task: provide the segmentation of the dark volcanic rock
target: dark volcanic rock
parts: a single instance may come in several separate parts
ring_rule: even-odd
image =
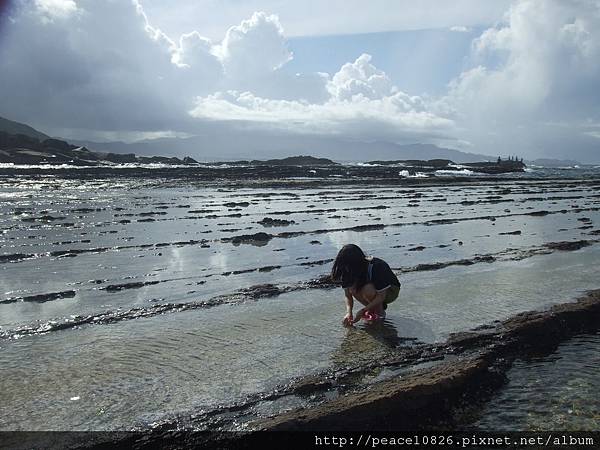
[[[280,159],[272,159],[263,161],[255,160],[250,163],[254,164],[275,165],[275,166],[279,165],[284,166],[288,165],[293,166],[334,166],[339,164],[331,160],[326,158],[321,158],[310,156],[293,156]]]
[[[465,166],[478,172],[489,174],[497,174],[513,172],[523,172],[527,166],[521,161],[515,160],[499,160],[496,162],[482,162],[468,163],[462,164]]]
[[[135,154],[123,154],[107,153],[104,158],[107,161],[117,163],[133,163],[137,162],[137,158],[136,158]]]
[[[22,297],[18,297],[10,298],[6,300],[0,301],[0,303],[12,303],[20,301],[25,302],[29,302],[42,303],[54,300],[66,298],[71,298],[75,296],[76,292],[72,290],[58,292],[50,293],[46,293],[28,296]]]
[[[0,263],[15,262],[19,262],[26,259],[34,258],[36,256],[33,254],[25,254],[19,253],[17,254],[10,254],[0,255]]]
[[[240,244],[245,243],[259,245],[264,245],[274,237],[270,234],[262,232],[259,232],[254,234],[244,235],[235,236],[231,238],[223,238],[222,241],[225,242],[231,242],[234,244]]]
[[[570,241],[552,242],[544,244],[545,247],[555,250],[569,251],[573,251],[578,250],[584,247],[591,245],[591,242],[586,240],[579,240],[577,241]]]
[[[122,290],[131,289],[135,289],[150,285],[154,285],[159,283],[159,281],[153,280],[154,281],[137,282],[133,282],[113,285],[109,285],[100,289],[110,292],[117,292]]]
[[[250,206],[250,203],[248,202],[228,202],[223,204],[223,206],[230,208],[239,207],[246,207]]]
[[[373,161],[369,161],[370,164],[385,165],[401,165],[413,175],[416,171],[427,172],[438,170],[459,170],[453,161],[444,159],[433,159],[431,160],[395,160],[385,161],[379,160]],[[485,162],[465,163],[460,166],[465,167],[477,172],[489,174],[497,174],[513,172],[523,172],[526,166],[522,161],[511,160],[499,160],[495,162]]]
[[[368,164],[389,165],[396,165],[400,164],[404,165],[408,167],[421,168],[425,169],[426,168],[442,169],[449,168],[449,164],[453,164],[452,160],[442,159],[433,159],[429,160],[381,160],[369,161]]]
[[[255,299],[275,296],[280,294],[283,292],[281,288],[275,285],[271,284],[262,284],[249,287],[250,288],[241,289],[240,292],[244,295],[250,298]]]
[[[186,164],[198,164],[198,161],[188,156],[187,156],[183,158],[183,163]]]
[[[133,155],[133,161],[121,161],[124,162],[130,162],[149,163],[158,164],[156,163],[169,164],[180,164],[183,162],[179,158],[173,157],[153,156],[149,157],[145,157],[141,156],[136,158],[134,154],[124,155],[129,158]],[[120,161],[112,161],[115,162],[122,162]]]
[[[256,223],[258,223],[264,226],[287,226],[295,223],[295,221],[291,220],[279,219],[275,219],[267,217],[266,217],[261,220]]]

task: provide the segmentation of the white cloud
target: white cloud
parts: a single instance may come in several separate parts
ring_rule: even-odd
[[[471,31],[472,30],[468,27],[464,26],[460,25],[462,26],[454,26],[450,27],[450,31],[463,33],[467,33]]]
[[[281,25],[277,16],[267,14],[263,12],[255,12],[250,19],[242,21],[240,25],[229,28],[222,43],[216,48],[216,52],[222,62],[226,75],[231,78],[236,79],[261,76],[275,71],[292,58],[292,54],[288,49]]]
[[[364,54],[344,65],[332,76],[325,73],[291,74],[281,69],[293,56],[288,47],[283,28],[277,16],[258,11],[227,31],[222,41],[216,43],[194,31],[181,35],[178,40],[173,40],[151,23],[140,1],[110,0],[106,2],[79,0],[78,14],[60,23],[44,23],[45,32],[54,35],[53,39],[42,38],[35,30],[43,13],[22,11],[13,30],[13,46],[4,46],[2,50],[14,62],[5,91],[17,111],[22,108],[23,116],[37,98],[43,99],[38,121],[53,121],[54,129],[86,128],[100,130],[106,136],[113,127],[125,137],[142,133],[194,129],[193,120],[203,119],[252,122],[302,133],[347,134],[366,139],[400,139],[407,136],[441,136],[452,128],[454,122],[430,111],[423,98],[408,95],[395,87],[386,73],[373,65],[369,54]],[[28,100],[17,94],[26,85],[31,86]],[[40,38],[23,47],[22,41],[29,34]],[[28,80],[21,79],[24,72],[30,74]]]
[[[35,0],[35,6],[39,14],[43,17],[43,21],[47,22],[56,19],[66,19],[77,11],[77,6],[74,0]]]
[[[379,121],[398,127],[398,133],[410,129],[436,131],[452,129],[452,121],[435,115],[421,108],[414,108],[415,105],[421,106],[421,102],[400,93],[374,100],[358,95],[349,100],[332,99],[324,104],[315,104],[298,101],[276,100],[257,97],[249,92],[228,91],[218,93],[205,97],[198,98],[197,105],[191,113],[196,117],[220,120],[243,120],[290,124],[303,127],[306,131],[317,132],[337,132],[336,124],[341,126],[344,122]]]
[[[367,54],[363,54],[352,63],[346,63],[341,68],[333,77],[331,81],[328,85],[328,88],[334,98],[341,100],[347,100],[351,99],[355,96],[361,96],[370,99],[380,99],[393,94],[396,90],[388,76],[382,71],[378,69],[370,63],[372,56]]]
[[[451,83],[448,95],[437,106],[453,112],[468,136],[480,146],[496,150],[511,147],[530,154],[565,151],[556,147],[570,135],[574,143],[582,133],[578,126],[590,117],[600,118],[600,2],[588,0],[519,0],[512,5],[501,24],[485,31],[473,43],[473,58],[480,64],[467,70]],[[570,127],[547,127],[549,121],[569,123]],[[585,160],[590,153],[589,147],[581,150],[580,157]],[[495,135],[503,136],[497,141]]]
[[[291,130],[297,133],[320,134],[342,134],[358,138],[375,139],[401,140],[407,136],[437,137],[448,134],[454,127],[453,121],[432,112],[423,98],[406,94],[393,85],[386,73],[371,64],[372,56],[363,53],[354,62],[345,64],[332,77],[322,74],[322,79],[327,81],[328,97],[325,101],[317,103],[300,99],[277,99],[263,97],[248,91],[229,90],[198,98],[196,104],[191,113],[194,117],[214,120],[259,122],[273,127]]]
[[[264,98],[247,91],[243,92],[231,90],[197,98],[196,107],[190,112],[194,117],[215,120],[245,121],[267,123],[274,127],[292,130],[297,133],[320,134],[341,134],[358,138],[375,139],[401,140],[407,136],[433,137],[438,138],[449,133],[455,127],[452,120],[433,113],[424,99],[406,94],[393,85],[386,74],[371,64],[371,55],[363,54],[352,63],[345,64],[328,81],[329,98],[321,103],[313,103],[302,100],[288,100]]]
[[[516,0],[502,21],[475,38],[465,71],[450,84],[446,94],[438,98],[410,95],[394,85],[390,76],[365,53],[342,65],[335,74],[315,72],[293,74],[285,67],[293,57],[279,16],[262,12],[249,13],[239,24],[231,27],[218,39],[208,39],[202,29],[170,37],[154,23],[144,4],[137,0],[21,0],[6,26],[0,51],[2,73],[0,114],[53,129],[75,129],[143,136],[163,135],[174,132],[192,132],[202,120],[241,122],[297,133],[346,135],[365,140],[438,142],[452,138],[457,146],[472,146],[473,152],[496,153],[508,147],[528,155],[557,152],[571,137],[587,156],[592,141],[597,146],[598,128],[584,124],[600,122],[600,3],[596,0]],[[468,32],[475,23],[461,15],[443,19],[445,31]],[[327,18],[317,16],[311,18],[310,27]],[[360,22],[362,16],[355,10],[352,19]],[[411,70],[411,61],[402,61],[405,70]],[[282,8],[284,15],[290,12],[290,5]],[[420,6],[405,13],[414,15]],[[340,9],[342,17],[351,12]]]
[[[212,58],[212,44],[210,40],[202,37],[198,32],[194,31],[190,33],[184,34],[180,37],[179,46],[174,49],[171,61],[179,67],[190,68],[190,67],[203,64],[206,57]]]
[[[512,109],[517,106],[536,111],[539,107],[546,108],[565,95],[577,96],[583,101],[590,93],[587,85],[577,83],[591,77],[597,84],[600,73],[600,3],[596,1],[580,0],[523,0],[513,4],[506,16],[506,25],[487,30],[473,43],[477,55],[504,54],[505,62],[495,69],[484,69],[478,68],[464,74],[454,86],[456,92],[479,91],[492,99],[496,108]]]

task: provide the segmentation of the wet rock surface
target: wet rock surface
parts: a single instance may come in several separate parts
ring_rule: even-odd
[[[265,218],[257,222],[260,224],[266,227],[275,226],[287,226],[295,223],[296,222],[292,220],[278,219],[274,219],[269,217],[265,217]]]
[[[503,381],[503,374],[510,366],[511,361],[530,352],[546,351],[573,334],[594,331],[600,329],[600,290],[595,290],[576,302],[556,305],[546,311],[522,313],[482,331],[455,334],[441,347],[442,352],[461,355],[457,360],[442,364],[435,368],[418,371],[408,376],[380,383],[369,388],[367,392],[349,394],[314,408],[286,413],[253,425],[257,430],[353,430],[357,429],[388,430],[408,429],[432,425],[431,418],[440,418],[454,405],[479,394],[481,390],[500,386]]]
[[[231,421],[244,417],[246,412],[262,402],[270,402],[291,395],[311,397],[339,386],[360,372],[368,372],[369,366],[346,369],[325,377],[309,377],[285,386],[271,394],[254,396],[245,401],[205,413],[198,413],[155,424],[151,430],[112,437],[102,442],[123,443],[141,447],[170,444],[182,448],[191,448],[200,442],[230,448],[242,445],[256,432],[273,431],[350,431],[363,430],[388,432],[406,430],[454,429],[466,425],[453,419],[454,410],[462,411],[457,417],[463,417],[464,409],[488,400],[506,381],[505,375],[517,358],[551,352],[559,343],[575,335],[597,331],[600,327],[600,290],[594,290],[575,302],[559,304],[547,310],[522,313],[503,321],[480,327],[476,330],[453,335],[443,344],[417,346],[407,350],[400,356],[381,361],[381,365],[400,366],[425,361],[442,360],[439,364],[412,371],[390,379],[345,392],[331,400],[326,400],[268,418],[254,420],[240,433],[197,434],[178,431],[188,429],[202,430],[208,424],[210,430],[224,430]]]
[[[555,250],[568,251],[572,251],[580,249],[587,246],[591,245],[591,242],[587,240],[580,240],[576,241],[553,242],[545,244],[545,246],[551,249]]]
[[[363,242],[367,250],[389,262],[403,282],[402,301],[412,301],[424,292],[417,289],[457,277],[464,281],[469,297],[462,298],[450,289],[431,290],[431,299],[439,299],[423,317],[436,316],[436,310],[450,311],[454,306],[443,302],[446,297],[466,302],[473,299],[465,313],[474,315],[452,331],[467,329],[496,307],[496,290],[511,287],[516,301],[526,302],[527,267],[549,265],[559,271],[552,261],[571,261],[575,268],[570,279],[584,280],[586,290],[593,286],[587,278],[577,278],[577,272],[589,270],[582,262],[596,254],[597,234],[590,227],[599,220],[600,199],[597,180],[529,180],[506,177],[504,180],[450,177],[447,180],[398,179],[398,167],[373,168],[372,172],[352,167],[350,176],[334,180],[338,166],[318,168],[320,174],[307,174],[307,167],[161,169],[146,176],[130,169],[83,171],[77,176],[58,169],[42,176],[0,170],[0,268],[4,287],[0,300],[4,380],[16,380],[6,365],[23,364],[18,349],[35,351],[48,345],[49,353],[58,347],[65,347],[47,362],[69,355],[68,366],[78,359],[78,349],[67,350],[73,337],[88,341],[100,355],[116,348],[95,344],[119,334],[125,344],[146,344],[123,360],[136,360],[132,370],[143,367],[149,378],[179,374],[170,380],[168,393],[163,389],[151,392],[151,384],[138,374],[130,380],[146,397],[172,401],[172,419],[160,415],[163,407],[154,405],[135,407],[125,419],[157,411],[151,422],[164,423],[165,430],[175,426],[228,427],[300,406],[308,409],[396,378],[399,370],[404,378],[420,368],[432,370],[438,365],[476,356],[483,346],[495,344],[484,336],[498,324],[490,322],[464,336],[458,346],[395,335],[385,328],[371,337],[387,344],[364,348],[350,336],[339,351],[334,349],[335,367],[296,378],[305,366],[319,364],[331,356],[325,352],[297,369],[286,363],[286,372],[275,361],[304,348],[318,349],[328,343],[322,334],[330,325],[310,330],[312,322],[335,316],[334,310],[323,313],[340,295],[327,275],[337,248],[345,240]],[[251,335],[255,343],[269,342],[269,330],[297,330],[306,347],[278,341],[287,350],[278,359],[257,355],[256,367],[263,367],[264,375],[255,379],[278,379],[282,385],[210,405],[211,393],[198,397],[199,384],[190,390],[181,382],[195,377],[205,369],[190,359],[180,368],[171,348],[184,353],[194,340],[221,348],[221,353],[241,348]],[[243,340],[229,342],[223,333],[244,333],[244,318],[230,323],[230,314],[247,306],[261,312]],[[121,385],[109,382],[88,392],[105,392],[112,403],[129,396]],[[84,420],[90,427],[108,426],[112,413],[99,417],[94,410]],[[315,300],[317,306],[283,325],[280,318]],[[155,373],[155,366],[144,364],[164,344],[161,363],[170,368]],[[484,273],[500,275],[515,266],[526,271],[496,283]],[[43,392],[43,378],[36,377],[36,367],[29,368],[29,386]],[[15,411],[28,411],[29,418],[40,409],[21,403]],[[552,301],[572,299],[574,286],[566,288],[565,295]],[[222,328],[201,336],[206,327],[222,323]],[[189,322],[190,327],[170,335],[163,334]],[[123,409],[147,400],[129,399]],[[74,297],[53,297],[52,294],[70,292]],[[70,378],[69,386],[88,389]],[[86,372],[93,361],[82,363],[80,370]],[[85,407],[85,400],[64,407]],[[301,179],[272,179],[291,174]],[[268,230],[262,219],[274,219]],[[53,406],[61,397],[46,398]],[[275,304],[282,310],[270,317]],[[193,347],[201,355],[204,347]]]

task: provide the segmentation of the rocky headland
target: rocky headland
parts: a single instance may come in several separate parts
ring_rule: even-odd
[[[194,164],[197,162],[188,156],[184,158],[155,156],[147,157],[128,154],[94,152],[84,147],[76,146],[62,140],[50,138],[46,139],[40,139],[22,134],[11,134],[4,132],[0,132],[0,163],[11,163],[17,165],[61,165],[65,164],[79,166],[95,166],[124,163],[138,163],[142,164],[157,163],[178,165],[183,164]]]

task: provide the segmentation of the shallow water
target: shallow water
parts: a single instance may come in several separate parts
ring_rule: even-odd
[[[497,182],[419,187],[228,189],[183,184],[167,188],[139,179],[80,180],[51,177],[0,180],[0,391],[0,429],[88,430],[142,427],[167,416],[208,410],[263,393],[269,393],[296,379],[346,367],[367,364],[395,354],[401,347],[446,340],[449,333],[466,330],[521,312],[575,299],[588,289],[597,288],[600,245],[596,244],[600,203],[596,184],[585,180]],[[306,283],[327,273],[337,249],[351,241],[385,260],[399,273],[403,284],[400,298],[389,307],[387,320],[379,329],[361,326],[347,331],[340,324],[344,304],[340,290],[308,289]],[[260,299],[239,290],[266,283],[291,292]],[[272,414],[302,400],[284,398],[257,404],[255,414]],[[547,249],[546,242],[587,240],[588,246],[572,253]],[[42,334],[35,327],[48,329],[90,314],[92,323]],[[493,255],[488,261],[437,269],[439,263],[473,259],[480,255]],[[231,237],[268,232],[269,240],[232,243]],[[259,223],[266,217],[294,222],[270,226]],[[420,263],[433,265],[426,270],[413,271]],[[155,309],[174,302],[178,305],[168,309]]]
[[[109,310],[146,307],[150,304],[190,302],[262,283],[282,284],[308,280],[328,272],[330,260],[344,243],[353,241],[398,269],[422,264],[456,260],[480,254],[494,254],[510,248],[524,250],[546,242],[595,238],[588,233],[598,229],[600,198],[593,183],[518,182],[500,186],[482,183],[471,186],[437,186],[420,188],[288,189],[281,190],[192,188],[147,188],[138,180],[121,180],[119,188],[109,187],[110,183],[48,178],[19,184],[4,182],[0,188],[6,199],[0,205],[0,247],[0,328],[9,329],[38,320],[45,321],[75,315],[97,314]],[[226,239],[262,232],[273,236],[269,241],[233,244]],[[30,301],[29,296],[72,291],[68,297],[46,302]],[[294,221],[289,226],[265,226],[257,223],[266,217]],[[376,225],[382,228],[356,231],[351,227]],[[548,211],[547,216],[529,216],[535,211]]]
[[[472,425],[483,430],[501,430],[546,431],[564,430],[573,431],[596,431],[600,425],[600,400],[598,393],[600,386],[600,334],[595,334],[576,337],[560,345],[552,355],[517,361],[508,373],[508,384],[482,409],[479,419]]]
[[[165,414],[191,410],[203,410],[260,392],[269,392],[287,381],[327,369],[350,366],[383,358],[399,345],[412,345],[415,339],[421,342],[441,341],[451,332],[467,329],[529,309],[535,309],[576,296],[597,282],[597,272],[590,262],[598,260],[600,249],[593,247],[573,253],[538,256],[525,261],[500,263],[475,269],[451,268],[442,270],[437,277],[404,277],[405,287],[399,300],[389,306],[385,329],[372,332],[363,326],[349,331],[340,326],[343,300],[339,291],[315,290],[295,292],[253,302],[164,315],[106,325],[90,326],[2,342],[0,356],[0,427],[7,429],[109,429],[149,423]],[[517,276],[521,277],[517,297],[513,283]],[[50,406],[54,414],[46,414]]]

